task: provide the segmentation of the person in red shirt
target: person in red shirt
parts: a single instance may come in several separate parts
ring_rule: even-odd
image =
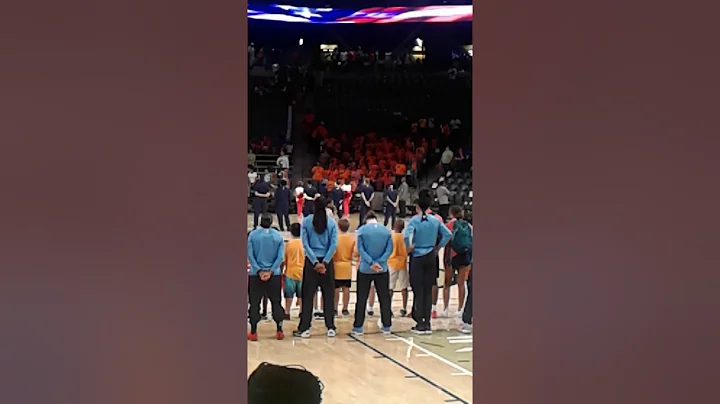
[[[342,185],[341,188],[343,192],[343,218],[349,219],[350,214],[350,202],[352,197],[353,185]]]
[[[296,201],[297,211],[297,215],[298,221],[301,221],[303,217],[304,195],[304,186],[302,181],[298,181],[297,187],[295,189]]]

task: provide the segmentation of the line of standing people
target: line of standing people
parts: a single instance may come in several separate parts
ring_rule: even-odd
[[[429,212],[431,200],[428,194],[422,194],[416,202],[417,215],[410,219],[403,238],[407,253],[410,257],[409,281],[414,295],[412,317],[417,324],[410,330],[417,334],[430,334],[433,302],[433,291],[439,272],[438,252],[452,240],[450,246],[454,252],[449,267],[469,271],[471,257],[467,236],[461,244],[461,229],[467,223],[457,222],[452,231],[440,220]],[[337,224],[327,213],[325,200],[321,197],[314,200],[314,213],[305,217],[300,226],[300,236],[304,257],[301,284],[294,287],[302,299],[300,323],[293,336],[304,338],[310,337],[313,301],[319,287],[322,293],[324,318],[328,337],[337,335],[334,320],[338,303],[335,291],[337,286],[333,258],[338,246],[338,235]],[[386,226],[379,226],[374,213],[370,211],[366,216],[365,225],[357,230],[357,250],[359,257],[357,280],[357,308],[352,333],[356,335],[362,335],[365,318],[365,306],[372,289],[390,292],[378,294],[381,316],[378,324],[383,333],[389,333],[392,321],[389,261],[395,249],[392,235]],[[284,242],[280,233],[271,228],[272,216],[264,214],[259,227],[248,236],[250,315],[250,326],[249,341],[257,340],[257,325],[260,320],[260,305],[263,298],[269,298],[277,328],[276,338],[283,339],[282,322],[287,317],[280,303],[281,289],[281,264],[284,260]],[[468,299],[463,312],[463,325],[460,331],[469,332],[472,319],[471,277],[468,281]],[[461,216],[461,212],[451,212]]]

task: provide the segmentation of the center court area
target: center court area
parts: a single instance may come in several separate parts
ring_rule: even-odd
[[[328,338],[325,334],[326,330],[322,319],[313,320],[310,339],[293,338],[290,333],[296,329],[299,313],[296,306],[291,311],[291,320],[284,323],[286,338],[280,342],[274,339],[275,324],[270,320],[260,322],[258,330],[259,342],[248,342],[248,374],[264,361],[282,365],[301,365],[319,377],[324,385],[323,402],[330,403],[386,404],[419,403],[472,403],[472,336],[457,332],[459,321],[453,309],[447,318],[438,318],[433,321],[433,335],[419,336],[411,333],[410,329],[415,323],[409,318],[398,318],[402,303],[400,293],[394,294],[393,305],[394,316],[391,335],[381,335],[378,323],[379,317],[378,302],[374,317],[366,316],[364,335],[359,337],[350,336],[355,310],[355,285],[353,280],[349,309],[351,315],[347,317],[336,316],[337,338]],[[458,308],[457,288],[452,288],[450,306],[454,309]],[[356,214],[351,217],[351,233],[357,227],[358,219]],[[408,308],[412,307],[412,295],[410,291]],[[442,288],[438,304],[442,307]],[[252,215],[249,215],[249,225],[252,226]],[[382,223],[383,218],[380,214],[378,222]],[[289,238],[289,233],[284,233],[285,239]],[[291,222],[297,221],[293,214]]]

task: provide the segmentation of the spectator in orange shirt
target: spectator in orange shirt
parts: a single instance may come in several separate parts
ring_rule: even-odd
[[[318,188],[323,178],[324,174],[324,170],[322,166],[321,166],[319,162],[317,162],[315,166],[312,169],[312,177],[315,187]]]
[[[395,164],[395,186],[398,187],[400,186],[401,178],[406,176],[407,170],[407,169],[406,165],[400,162],[399,162]]]

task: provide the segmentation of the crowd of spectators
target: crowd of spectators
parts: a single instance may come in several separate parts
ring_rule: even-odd
[[[369,178],[372,187],[379,191],[393,184],[397,189],[403,177],[411,186],[418,187],[420,180],[426,180],[429,170],[436,165],[446,171],[454,167],[461,169],[469,164],[470,154],[469,141],[461,143],[461,123],[459,119],[453,119],[445,123],[439,123],[433,118],[423,118],[409,124],[405,131],[382,135],[374,132],[353,136],[343,132],[337,133],[330,133],[322,122],[315,122],[314,114],[308,113],[305,123],[310,134],[310,145],[318,151],[319,157],[312,170],[312,179],[319,187],[324,181],[330,189],[339,182],[352,185],[353,190],[362,179]],[[450,147],[452,139],[463,147]]]
[[[471,85],[469,76],[457,74],[468,69],[472,58],[461,52],[447,56],[447,72],[425,69],[424,59],[413,53],[366,51],[361,47],[303,54],[302,47],[292,50],[266,49],[251,43],[248,48],[249,66],[255,69],[255,77],[251,77],[251,137],[249,157],[251,164],[248,174],[251,181],[256,178],[275,186],[289,179],[287,167],[277,170],[269,169],[258,171],[252,163],[255,155],[282,153],[286,157],[284,132],[277,129],[252,130],[254,122],[287,122],[286,115],[252,114],[253,103],[283,104],[286,113],[287,105],[304,108],[303,100],[309,95],[313,101],[301,125],[301,139],[306,140],[310,156],[300,177],[310,176],[312,184],[322,193],[330,192],[342,184],[349,184],[354,192],[364,178],[377,191],[384,191],[392,184],[396,189],[403,181],[413,187],[428,186],[428,177],[432,168],[464,170],[470,167],[470,144],[469,117]],[[330,71],[341,76],[322,75]],[[356,72],[369,72],[363,75],[349,74]],[[277,166],[283,166],[278,158]]]
[[[316,62],[327,72],[351,73],[366,72],[389,74],[403,73],[407,72],[442,71],[454,72],[471,71],[472,67],[472,57],[464,51],[451,52],[433,63],[429,63],[423,52],[417,52],[365,51],[361,46],[354,49],[342,48],[336,48],[331,51],[319,54]]]

